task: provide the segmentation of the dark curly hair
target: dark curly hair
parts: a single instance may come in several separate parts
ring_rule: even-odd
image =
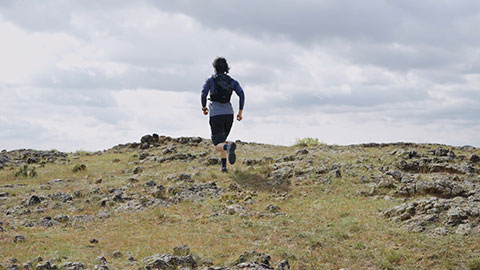
[[[227,62],[225,58],[221,57],[217,57],[213,62],[213,67],[215,68],[216,74],[228,73],[230,69]]]

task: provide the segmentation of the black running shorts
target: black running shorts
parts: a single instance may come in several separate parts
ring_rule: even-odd
[[[218,115],[210,117],[209,124],[210,122],[211,132],[211,138],[214,145],[218,145],[217,144],[226,142],[226,140],[230,132],[233,122],[234,116],[233,114],[230,114],[226,115]]]

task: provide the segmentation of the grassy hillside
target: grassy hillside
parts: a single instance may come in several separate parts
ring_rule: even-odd
[[[143,269],[148,263],[146,258],[155,254],[173,254],[176,247],[188,246],[190,251],[182,255],[191,254],[199,269],[214,266],[234,267],[244,252],[255,251],[271,255],[270,266],[274,267],[286,259],[292,269],[480,269],[480,191],[478,185],[480,177],[479,149],[427,144],[374,144],[350,146],[330,146],[309,139],[290,147],[238,142],[237,163],[229,167],[230,173],[220,173],[217,156],[209,140],[197,138],[171,138],[162,136],[157,140],[120,145],[106,151],[65,153],[27,150],[0,153],[0,253],[0,269],[17,265],[42,266],[47,262],[70,269],[76,269],[68,262],[80,262],[89,270],[104,265],[111,269]]]

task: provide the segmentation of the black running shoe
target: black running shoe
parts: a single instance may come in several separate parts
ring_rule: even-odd
[[[226,173],[228,173],[228,169],[225,167],[221,167],[221,172]]]
[[[236,144],[233,142],[227,146],[228,160],[230,164],[234,164],[236,160],[236,153],[235,155]]]

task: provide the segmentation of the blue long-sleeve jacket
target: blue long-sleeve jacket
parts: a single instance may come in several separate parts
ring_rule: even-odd
[[[209,105],[210,117],[218,115],[230,114],[234,114],[233,108],[231,103],[220,103],[215,101],[211,101]],[[214,78],[218,75],[214,75],[207,79],[203,87],[201,95],[201,99],[202,107],[206,107],[208,93],[214,93],[215,87]],[[232,78],[231,85],[232,88],[239,97],[239,109],[243,111],[245,100],[245,95],[243,90],[238,82]]]

